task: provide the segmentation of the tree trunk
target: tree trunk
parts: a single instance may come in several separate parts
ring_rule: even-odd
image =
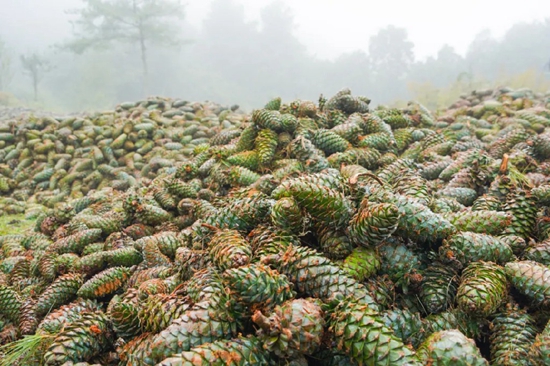
[[[33,82],[34,96],[34,101],[36,102],[38,98],[37,99],[38,93],[38,89],[37,91],[38,83],[38,75],[35,73],[33,73],[32,78]]]
[[[145,40],[143,35],[143,31],[140,25],[140,43],[141,57],[143,74],[142,77],[142,86],[143,90],[142,91],[144,95],[145,97],[148,91],[148,70],[146,50]]]
[[[147,96],[148,84],[148,67],[147,63],[145,37],[143,31],[143,25],[140,17],[139,20],[138,26],[140,46],[141,55],[142,69],[143,73],[142,78],[142,92],[143,96]],[[133,11],[137,18],[137,9],[136,0],[133,0]]]

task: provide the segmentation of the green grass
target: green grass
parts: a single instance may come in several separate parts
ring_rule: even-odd
[[[0,216],[0,236],[7,235],[17,234],[21,234],[26,232],[34,226],[35,220],[29,220],[25,219],[25,215],[20,214],[18,215],[8,215]]]

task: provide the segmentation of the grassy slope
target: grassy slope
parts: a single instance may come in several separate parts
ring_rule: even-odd
[[[29,229],[33,227],[34,223],[34,220],[26,220],[24,215],[5,215],[0,217],[0,236],[12,234],[20,234],[25,232]]]

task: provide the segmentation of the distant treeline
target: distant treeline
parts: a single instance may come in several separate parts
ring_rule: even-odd
[[[476,88],[504,85],[523,86],[542,91],[550,88],[550,18],[542,22],[514,24],[501,39],[496,39],[487,31],[480,32],[471,43],[465,56],[458,55],[450,45],[443,46],[436,56],[423,61],[415,61],[414,48],[405,29],[389,25],[365,41],[355,52],[343,54],[333,61],[321,60],[310,54],[306,46],[296,38],[293,14],[279,1],[262,9],[260,23],[246,21],[243,7],[231,0],[215,0],[200,29],[193,28],[185,21],[185,7],[169,11],[178,16],[168,20],[169,14],[160,15],[158,9],[178,5],[174,0],[158,0],[147,2],[158,6],[140,9],[139,19],[150,19],[145,29],[133,27],[132,8],[114,8],[92,16],[93,12],[75,14],[76,32],[39,54],[17,55],[9,46],[18,40],[0,37],[0,104],[24,104],[69,111],[105,108],[126,100],[136,100],[148,95],[161,95],[196,100],[211,100],[227,104],[239,103],[246,109],[258,107],[274,96],[281,96],[284,100],[301,99],[318,100],[320,92],[328,96],[347,86],[357,95],[365,95],[373,99],[373,103],[395,104],[415,98],[433,109],[451,104],[460,94]],[[85,24],[98,24],[93,19],[101,19],[110,24],[120,18],[117,12],[127,15],[120,27],[86,28]],[[108,43],[98,41],[109,37],[113,41]],[[144,31],[147,37],[140,39],[137,35]],[[99,1],[83,1],[89,5]]]

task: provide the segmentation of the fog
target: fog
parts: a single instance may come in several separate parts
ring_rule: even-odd
[[[507,85],[514,87],[528,87],[538,91],[550,90],[550,3],[546,0],[525,0],[521,2],[487,0],[439,1],[434,0],[369,2],[354,0],[142,0],[0,0],[0,105],[21,105],[57,111],[73,111],[111,108],[119,102],[157,95],[194,100],[211,100],[225,104],[237,103],[247,109],[259,107],[272,97],[280,96],[289,101],[295,98],[317,100],[320,94],[328,96],[345,87],[351,88],[354,93],[368,96],[375,103],[399,105],[413,98],[433,108],[444,107],[469,90]],[[141,28],[133,26],[141,19]]]

